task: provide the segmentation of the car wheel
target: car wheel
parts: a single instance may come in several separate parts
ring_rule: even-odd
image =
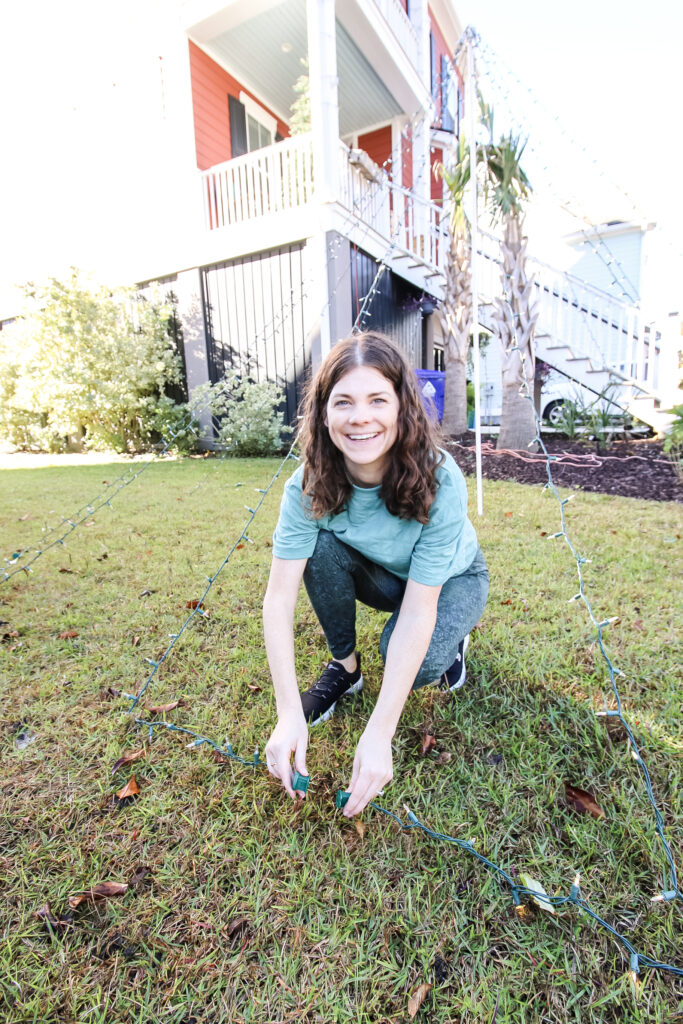
[[[544,411],[544,417],[552,427],[557,427],[563,421],[564,415],[564,408],[565,404],[563,400],[551,401]]]

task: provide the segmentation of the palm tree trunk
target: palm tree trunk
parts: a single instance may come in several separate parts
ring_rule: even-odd
[[[466,374],[467,354],[469,348],[472,304],[471,299],[470,244],[465,231],[457,231],[451,235],[446,264],[446,283],[440,318],[444,339],[444,350],[446,377],[445,382],[443,432],[447,435],[459,435],[467,431],[467,411]]]
[[[537,308],[532,302],[533,280],[527,277],[525,264],[526,238],[522,236],[521,216],[509,215],[505,217],[501,247],[503,259],[502,281],[504,299],[496,298],[494,315],[502,349],[502,390],[501,427],[496,447],[520,450],[529,448],[537,434],[537,428],[533,402],[534,388],[534,349],[533,336],[538,314]]]

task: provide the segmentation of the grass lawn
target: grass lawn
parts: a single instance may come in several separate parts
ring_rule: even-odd
[[[367,688],[312,732],[307,762],[313,779],[307,799],[296,809],[265,771],[220,760],[209,748],[186,749],[187,736],[157,730],[144,758],[111,773],[122,752],[142,747],[147,733],[133,726],[116,691],[135,691],[180,625],[234,540],[278,462],[195,460],[155,464],[67,541],[0,587],[0,740],[2,744],[0,1012],[2,1022],[218,1024],[222,1022],[396,1022],[409,1020],[409,998],[424,983],[433,985],[414,1019],[433,1022],[683,1021],[683,979],[645,969],[639,993],[631,987],[628,961],[614,938],[572,907],[552,916],[535,906],[520,919],[506,890],[471,854],[400,827],[370,809],[351,823],[334,810],[334,792],[349,782],[355,744],[371,711],[382,678],[377,643],[385,616],[361,608],[358,628]],[[485,517],[475,524],[492,573],[489,604],[468,651],[468,685],[454,696],[427,689],[409,697],[395,740],[395,781],[378,802],[405,818],[404,802],[430,827],[467,840],[513,875],[528,873],[551,894],[566,894],[578,870],[585,899],[641,952],[683,968],[683,906],[649,902],[662,889],[664,858],[638,768],[629,754],[622,728],[593,714],[613,700],[585,607],[568,601],[576,591],[576,567],[564,542],[546,538],[558,529],[558,505],[539,488],[484,482]],[[584,556],[588,594],[598,616],[621,618],[606,634],[621,680],[624,710],[640,744],[679,870],[683,860],[683,734],[676,568],[680,566],[681,509],[674,505],[582,493],[566,507],[569,532]],[[209,619],[195,619],[149,689],[145,705],[183,702],[159,716],[231,745],[244,758],[263,748],[274,722],[274,703],[261,635],[260,604],[267,579],[281,480],[249,531],[255,543],[238,549],[206,600]],[[0,503],[2,554],[9,555],[100,492],[122,467],[98,465],[3,470]],[[297,612],[297,661],[301,687],[315,679],[327,657],[324,638],[303,595]],[[128,883],[125,894],[69,911],[69,897],[101,882]],[[606,815],[599,819],[579,813],[565,803],[565,782],[592,792]],[[134,774],[140,795],[122,802],[114,796]],[[69,922],[51,927],[35,915],[49,901],[54,920]],[[431,753],[421,755],[426,734],[437,740]]]

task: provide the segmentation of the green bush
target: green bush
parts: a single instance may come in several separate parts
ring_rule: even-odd
[[[198,410],[200,406],[208,406],[219,424],[217,433],[219,442],[229,455],[243,457],[274,455],[282,449],[284,436],[292,433],[292,428],[284,424],[284,417],[278,406],[282,399],[282,392],[276,385],[268,381],[256,382],[241,377],[236,373],[229,373],[220,383],[200,386],[193,393],[191,403],[193,409]]]
[[[83,282],[75,270],[67,282],[51,279],[44,290],[27,289],[28,312],[0,334],[0,439],[22,449],[64,450],[69,447],[114,448],[119,451],[135,451],[148,447],[188,419],[187,407],[173,402],[164,392],[182,381],[182,365],[168,330],[174,309],[156,293],[146,297],[129,288],[113,290]]]
[[[676,417],[666,435],[664,442],[664,450],[668,455],[673,464],[679,479],[683,481],[683,404],[678,404],[670,410]]]

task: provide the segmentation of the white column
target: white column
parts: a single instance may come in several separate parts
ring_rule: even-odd
[[[414,124],[412,153],[413,169],[413,191],[420,200],[429,201],[431,196],[431,165],[430,138],[432,115],[431,109],[426,106],[423,116]],[[420,0],[414,4],[409,4],[410,18],[418,37],[419,72],[425,89],[425,98],[430,97],[430,20],[427,0]],[[415,208],[415,234],[424,238],[422,245],[418,242],[418,251],[426,258],[429,252],[429,245],[426,237],[430,227],[427,209],[423,202],[417,202]]]
[[[331,324],[335,319],[330,308],[336,297],[329,283],[328,266],[330,258],[327,233],[328,221],[326,206],[337,201],[339,193],[339,148],[338,82],[336,52],[335,0],[307,0],[307,27],[311,116],[315,190],[320,232],[307,242],[305,258],[312,271],[311,298],[309,309],[314,315],[314,320],[308,318],[306,327],[311,343],[314,365],[328,353],[333,342]]]
[[[320,203],[334,202],[338,196],[338,163],[339,141],[338,86],[336,47],[335,0],[307,0],[307,24],[310,100],[316,187]]]

